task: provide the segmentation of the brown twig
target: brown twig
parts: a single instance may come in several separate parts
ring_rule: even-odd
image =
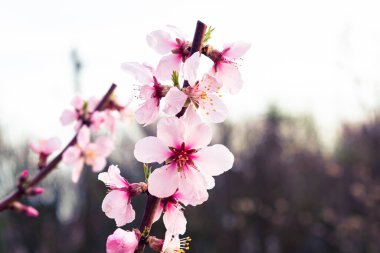
[[[145,247],[147,238],[150,232],[155,214],[159,205],[161,199],[154,196],[148,194],[148,198],[144,213],[143,219],[140,226],[140,230],[143,236],[140,238],[138,249],[134,252],[140,253],[144,252]],[[200,21],[198,21],[196,27],[190,53],[190,56],[196,52],[200,52],[202,48],[202,44],[206,30],[207,26]],[[180,117],[186,112],[187,107],[183,107],[181,111],[175,116]],[[184,80],[183,87],[189,86],[188,80]]]
[[[53,171],[54,168],[61,162],[64,152],[70,147],[76,144],[77,140],[77,133],[72,139],[60,153],[50,162],[46,166],[40,170],[38,172],[33,178],[25,183],[22,188],[19,187],[6,197],[0,201],[0,212],[5,210],[11,207],[14,202],[19,200],[26,194],[27,190],[35,186],[41,182],[49,173]],[[107,92],[99,103],[95,109],[95,111],[100,111],[105,109],[110,100],[111,96],[116,88],[116,84],[112,84]]]

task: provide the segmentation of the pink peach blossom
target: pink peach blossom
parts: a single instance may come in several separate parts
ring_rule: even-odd
[[[102,209],[106,216],[112,219],[115,219],[116,225],[119,227],[131,222],[135,219],[135,212],[131,204],[131,198],[129,190],[129,182],[124,178],[120,175],[120,171],[117,166],[111,165],[108,170],[108,172],[99,173],[98,178],[99,180],[105,183],[105,184],[109,190],[109,192],[104,199],[102,205]]]
[[[219,144],[208,147],[212,137],[211,128],[202,122],[195,115],[196,120],[191,120],[191,117],[186,116],[179,119],[175,117],[167,118],[160,120],[157,126],[157,137],[152,136],[143,138],[136,143],[134,151],[134,155],[138,161],[146,163],[161,163],[166,162],[163,166],[153,171],[148,180],[148,189],[151,194],[160,198],[165,198],[171,196],[178,190],[188,198],[192,200],[189,204],[197,203],[200,199],[204,199],[207,194],[207,189],[211,187],[212,176],[216,176],[230,169],[233,164],[234,158],[231,152],[224,146]]]
[[[69,147],[63,155],[62,161],[66,164],[73,167],[72,178],[73,182],[77,182],[78,180],[84,164],[91,166],[93,171],[97,172],[102,170],[106,164],[106,157],[109,156],[113,149],[113,141],[106,137],[100,137],[93,143],[90,142],[90,131],[87,126],[83,126],[79,131],[77,138],[77,145]]]
[[[71,102],[71,105],[75,108],[71,109],[68,109],[64,110],[60,118],[62,125],[68,125],[74,122],[77,122],[75,128],[78,129],[82,126],[82,121],[90,121],[91,123],[91,116],[99,102],[99,99],[92,97],[87,101],[83,100],[80,96],[75,96]]]
[[[214,50],[209,54],[210,58],[214,61],[214,66],[210,71],[211,75],[215,76],[216,78],[221,80],[223,87],[227,89],[231,94],[235,94],[242,88],[243,82],[240,72],[237,67],[235,63],[236,59],[240,58],[250,49],[250,44],[240,41],[225,45],[223,50],[221,52]]]
[[[108,237],[106,245],[106,252],[109,253],[133,253],[136,249],[138,245],[138,238],[135,232],[131,231],[126,231],[122,229],[118,228],[119,229],[116,229],[114,233]]]
[[[183,94],[175,94],[171,97],[165,98],[165,100],[170,98],[171,101],[175,101],[179,104],[183,105],[188,98],[189,98],[193,106],[199,110],[205,118],[214,123],[218,123],[223,122],[226,118],[228,112],[227,108],[223,102],[220,98],[220,91],[221,85],[216,78],[206,73],[203,77],[199,82],[197,78],[197,73],[200,61],[200,54],[194,53],[184,64],[184,78],[189,81],[190,86],[183,88]],[[184,93],[187,96],[183,97]]]
[[[147,125],[153,123],[156,119],[158,115],[160,106],[160,102],[162,98],[166,96],[169,91],[178,88],[162,85],[157,79],[153,68],[149,66],[133,62],[122,63],[122,68],[126,71],[134,76],[137,81],[141,84],[139,92],[139,98],[145,102],[135,111],[136,121],[141,124]],[[173,101],[172,105],[176,108],[178,113],[182,107],[180,109]],[[170,112],[173,113],[173,110]]]
[[[46,156],[48,156],[55,151],[58,150],[61,144],[59,139],[55,137],[48,139],[42,139],[38,141],[31,141],[29,144],[29,146],[34,153],[39,154]]]
[[[154,31],[147,35],[146,39],[149,46],[153,48],[157,53],[164,55],[160,61],[157,67],[157,77],[162,80],[169,80],[174,70],[175,71],[180,72],[181,63],[185,61],[189,53],[188,49],[190,44],[186,39],[184,35],[176,28],[172,26],[169,26],[174,33],[175,37],[174,39],[168,32],[162,30],[158,30]]]

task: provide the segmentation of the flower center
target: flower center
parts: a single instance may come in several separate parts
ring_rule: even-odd
[[[84,155],[87,161],[88,160],[94,160],[97,156],[97,154],[95,150],[91,149],[87,149],[86,151],[85,149]]]
[[[169,148],[172,153],[172,155],[167,159],[165,163],[168,164],[176,164],[178,171],[182,170],[185,166],[190,166],[194,168],[196,168],[196,167],[192,160],[193,156],[193,154],[197,152],[197,150],[195,149],[186,149],[185,144],[183,142],[179,148],[169,147]]]

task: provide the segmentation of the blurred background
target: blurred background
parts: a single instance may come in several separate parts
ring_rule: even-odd
[[[73,128],[60,126],[59,116],[75,94],[102,96],[112,82],[118,84],[117,94],[125,103],[133,96],[134,80],[120,69],[120,63],[127,61],[150,62],[154,67],[160,58],[145,43],[145,34],[169,24],[177,26],[191,38],[198,19],[216,28],[210,43],[219,49],[224,43],[242,40],[252,43],[252,48],[245,56],[240,68],[245,82],[243,90],[236,96],[226,96],[226,103],[231,113],[228,122],[214,126],[214,143],[224,143],[234,152],[236,161],[232,170],[216,178],[216,187],[210,191],[210,199],[200,207],[186,207],[187,232],[193,239],[190,252],[293,253],[380,253],[380,70],[380,27],[379,4],[375,1],[243,1],[134,1],[24,1],[0,1],[0,197],[6,196],[14,186],[18,173],[27,168],[34,174],[38,158],[28,150],[27,141],[59,135],[63,143],[73,135]],[[8,211],[0,214],[0,253],[105,252],[106,237],[116,229],[114,221],[107,218],[101,210],[101,203],[106,193],[105,185],[97,180],[97,175],[87,170],[77,185],[70,181],[70,168],[61,166],[42,185],[47,191],[41,196],[24,200],[40,210],[40,218],[30,219]],[[109,164],[118,164],[124,176],[131,182],[143,180],[142,166],[133,157],[133,145],[142,136],[156,134],[155,125],[143,128],[131,121],[118,126],[117,148],[109,160]],[[132,201],[138,214],[135,222],[124,227],[128,229],[139,226],[145,198],[140,196]],[[164,236],[163,225],[160,221],[151,232],[160,237]]]

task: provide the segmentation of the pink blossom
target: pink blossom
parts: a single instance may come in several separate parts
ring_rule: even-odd
[[[106,164],[106,157],[109,156],[113,149],[113,141],[106,137],[100,137],[93,143],[90,142],[90,131],[87,126],[83,126],[79,131],[77,138],[77,145],[69,147],[63,155],[62,159],[64,163],[68,165],[73,167],[72,178],[73,182],[77,182],[78,180],[84,164],[91,166],[93,171],[97,172],[102,170]]]
[[[59,139],[55,137],[48,139],[42,139],[36,142],[37,141],[33,141],[29,143],[29,146],[33,152],[37,154],[41,154],[45,156],[48,156],[55,151],[58,150],[61,144]]]
[[[91,116],[99,102],[98,98],[92,97],[87,101],[83,100],[80,96],[75,96],[71,102],[71,105],[75,108],[71,109],[68,109],[64,110],[60,118],[61,123],[64,125],[68,125],[74,122],[77,122],[75,129],[79,129],[82,124],[82,121],[87,121],[91,122]]]
[[[119,229],[116,229],[114,233],[108,237],[106,247],[106,252],[109,253],[133,253],[136,249],[138,245],[138,238],[135,232],[131,231],[126,231],[122,229],[118,228]]]
[[[187,222],[183,212],[183,209],[179,202],[180,202],[183,194],[177,192],[170,197],[161,199],[160,203],[155,215],[155,222],[159,219],[163,211],[164,213],[163,218],[164,224],[167,230],[168,231],[173,234],[184,234],[186,230],[186,226]]]
[[[118,119],[118,112],[117,112],[113,110],[104,110],[102,111],[96,111],[92,113],[90,121],[91,121],[90,128],[93,132],[96,132],[100,130],[102,125],[104,125],[107,130],[111,133],[113,134],[115,133]]]
[[[99,180],[105,183],[105,184],[109,190],[109,192],[104,199],[102,205],[102,209],[106,216],[112,219],[115,219],[116,225],[119,227],[131,222],[135,219],[135,212],[131,204],[131,198],[129,190],[129,184],[127,180],[120,175],[120,171],[117,166],[111,165],[108,170],[108,172],[99,173],[98,178]]]
[[[174,31],[175,37],[174,39],[168,32],[162,30],[158,30],[154,31],[147,35],[147,39],[148,45],[154,49],[158,53],[164,55],[160,61],[157,68],[157,77],[162,80],[169,80],[174,70],[175,71],[180,72],[181,63],[185,61],[189,54],[188,47],[189,49],[190,44],[185,38],[185,37],[179,30],[172,26],[168,28]]]
[[[146,163],[161,163],[166,162],[163,166],[153,171],[148,180],[148,189],[151,194],[160,198],[165,198],[171,196],[178,190],[189,199],[191,204],[205,198],[207,194],[207,189],[211,187],[212,176],[216,176],[230,169],[233,164],[234,158],[231,152],[224,146],[219,144],[208,147],[212,137],[211,128],[200,121],[199,117],[192,115],[192,117],[187,116],[180,119],[173,117],[160,120],[157,126],[157,137],[152,136],[144,138],[138,141],[135,146],[134,155],[138,161]],[[196,120],[191,119],[193,116]]]
[[[61,116],[60,120],[63,125],[68,125],[75,121],[79,119],[83,113],[84,105],[85,103],[81,97],[77,95],[72,99],[71,104],[74,108],[71,110],[64,110]]]
[[[137,81],[141,84],[139,91],[139,98],[145,102],[135,111],[136,121],[141,124],[147,125],[153,123],[156,119],[158,115],[160,106],[160,102],[162,98],[166,96],[166,95],[170,89],[178,89],[162,85],[157,79],[153,68],[149,66],[133,62],[127,62],[122,65],[122,68],[134,76]],[[179,108],[178,112],[181,110]]]
[[[236,63],[236,59],[240,58],[250,49],[250,45],[251,44],[239,41],[234,43],[225,45],[223,50],[221,52],[214,50],[208,53],[209,57],[214,61],[214,65],[210,72],[212,75],[221,80],[223,87],[227,89],[231,94],[235,94],[242,88],[243,82],[240,72],[237,67]]]
[[[161,253],[185,253],[185,250],[189,250],[189,243],[191,240],[190,236],[182,239],[179,238],[178,234],[173,234],[168,231],[165,234],[165,239],[162,248]]]
[[[199,109],[204,117],[210,121],[214,123],[219,123],[225,120],[228,113],[227,108],[221,99],[220,91],[221,85],[216,78],[206,73],[199,82],[197,78],[197,73],[199,65],[200,59],[200,54],[194,53],[184,64],[184,78],[189,81],[190,86],[184,88],[182,94],[176,94],[173,96],[164,99],[167,100],[175,101],[179,104],[184,104],[187,98],[189,98],[195,108]],[[183,97],[184,93],[187,96]]]

